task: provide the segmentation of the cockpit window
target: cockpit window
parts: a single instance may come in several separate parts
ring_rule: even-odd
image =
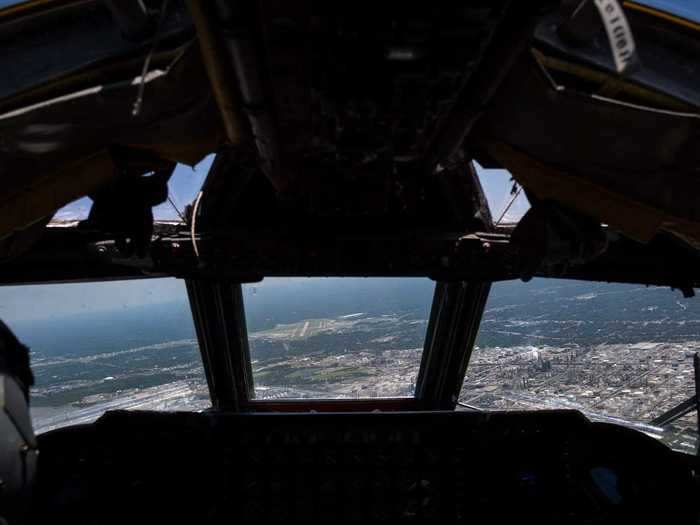
[[[178,164],[168,183],[168,197],[166,201],[153,208],[154,221],[164,221],[185,222],[186,208],[192,204],[200,190],[213,161],[214,155],[210,155],[193,167],[183,164]],[[75,226],[77,222],[88,218],[93,202],[89,197],[84,197],[68,204],[56,212],[51,220],[50,225],[55,227],[66,226]]]
[[[624,424],[658,437],[676,449],[694,454],[697,438],[697,421],[695,413],[666,424],[656,419],[695,394],[693,357],[700,349],[700,302],[682,299],[679,292],[636,285],[534,280],[530,283],[512,282],[493,284],[459,402],[470,407],[489,410],[579,409],[594,420]]]
[[[153,208],[154,219],[162,221],[184,221],[187,206],[192,204],[200,190],[213,161],[214,155],[210,155],[193,167],[182,164],[178,164],[168,183],[168,199],[163,203]]]
[[[39,433],[62,426],[92,421],[107,410],[122,409],[179,410],[198,410],[211,406],[183,281],[173,279],[7,287],[0,288],[0,316],[31,351],[31,362],[36,384],[31,391],[30,403],[35,430]]]
[[[256,398],[262,399],[410,397],[414,395],[434,286],[428,279],[388,279],[321,278],[317,279],[265,279],[262,283],[246,285],[243,289]]]
[[[88,197],[83,197],[66,205],[55,213],[50,222],[50,226],[75,226],[77,222],[88,218],[92,204],[92,200]]]
[[[503,169],[487,169],[475,162],[475,168],[491,212],[493,222],[498,226],[505,226],[517,223],[531,206],[520,185],[515,182],[509,172]]]

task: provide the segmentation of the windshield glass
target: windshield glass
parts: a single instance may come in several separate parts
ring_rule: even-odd
[[[304,398],[361,398],[413,396],[421,359],[434,285],[429,279],[384,279],[321,278],[317,279],[266,279],[262,282],[243,287],[256,398],[261,399]]]
[[[184,284],[174,278],[156,280],[6,287],[0,288],[0,316],[31,351],[31,362],[36,384],[31,390],[30,402],[35,430],[39,433],[56,427],[93,421],[107,410],[125,409],[174,410],[197,410],[211,406]]]
[[[503,226],[517,223],[529,209],[530,205],[520,185],[516,184],[509,171],[502,169],[485,169],[475,161],[475,169],[491,212],[492,220],[496,226]]]
[[[168,195],[166,200],[153,208],[153,216],[155,221],[166,221],[185,222],[185,216],[187,212],[187,207],[191,205],[200,190],[213,161],[214,155],[210,155],[194,166],[188,166],[184,164],[178,164],[168,182]],[[68,204],[56,212],[50,222],[51,226],[75,226],[74,222],[84,220],[88,218],[93,202],[90,197],[84,197]]]
[[[657,417],[695,394],[693,357],[700,349],[700,302],[696,299],[682,299],[679,292],[646,286],[547,280],[534,280],[529,283],[516,282],[496,283],[492,288],[459,402],[481,409],[506,410],[526,410],[559,408],[580,409],[592,419],[627,424],[660,438],[679,450],[694,452],[697,438],[697,421],[694,413],[668,425],[652,424]]]

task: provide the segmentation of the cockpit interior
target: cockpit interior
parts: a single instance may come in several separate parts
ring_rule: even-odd
[[[700,456],[674,450],[647,429],[593,416],[570,403],[533,410],[485,410],[460,399],[490,295],[499,283],[564,281],[661,287],[668,297],[692,299],[700,278],[700,9],[687,2],[668,0],[439,0],[435,2],[274,0],[29,0],[0,2],[0,260],[0,318],[20,308],[1,293],[84,283],[130,282],[144,292],[157,294],[156,281],[175,278],[184,289],[206,387],[206,406],[194,412],[115,407],[96,418],[41,430],[31,418],[32,397],[47,366],[23,334],[2,324],[0,342],[0,516],[8,523],[215,523],[348,520],[357,521],[584,523],[698,523],[700,519]],[[400,395],[374,394],[263,396],[257,388],[258,363],[250,348],[264,336],[249,329],[245,294],[278,278],[421,279],[430,284],[425,320],[409,388]],[[659,429],[680,418],[700,414],[700,357],[689,347],[684,363],[694,363],[694,392],[662,408],[650,425]],[[207,166],[190,197],[176,204],[173,184],[187,166]],[[498,211],[488,202],[486,171],[507,173],[505,203]],[[302,319],[291,339],[327,331],[329,320],[310,324]],[[359,329],[350,312],[332,322],[344,334]],[[412,320],[385,317],[382,326],[413,330]],[[286,350],[279,331],[265,335],[282,355]],[[61,212],[76,202],[88,204],[79,218]],[[176,213],[164,221],[156,211],[171,204]],[[76,339],[88,329],[87,323],[71,325]],[[302,303],[288,296],[277,301],[281,308]],[[124,370],[102,372],[105,386]],[[514,203],[527,199],[523,213],[513,218]],[[549,366],[538,353],[534,358],[544,374]],[[59,299],[49,305],[56,312],[69,307]],[[640,395],[654,396],[647,377]]]

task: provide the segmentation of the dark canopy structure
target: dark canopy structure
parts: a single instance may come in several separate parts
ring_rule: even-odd
[[[210,362],[212,392],[228,406],[246,397],[246,345],[236,344],[242,313],[237,285],[271,276],[427,276],[438,282],[428,345],[441,355],[436,362],[427,351],[423,375],[426,399],[449,406],[463,374],[491,281],[539,276],[668,285],[691,295],[699,279],[700,220],[696,204],[700,90],[698,24],[629,1],[624,4],[632,50],[624,70],[620,70],[605,24],[593,3],[560,2],[445,2],[432,8],[389,1],[362,10],[352,2],[96,1],[26,2],[0,10],[0,25],[10,50],[0,58],[5,74],[0,82],[0,281],[7,284],[176,276],[187,280],[202,349]],[[216,157],[198,197],[184,211],[182,222],[154,223],[151,207],[167,198],[167,182],[177,163],[194,164],[212,153]],[[489,167],[505,167],[528,198],[532,207],[517,225],[492,217],[473,162]],[[59,225],[49,221],[58,208],[86,194],[95,202],[86,221]],[[229,372],[215,363],[226,331],[228,344],[239,362]],[[434,383],[427,371],[431,365],[458,371],[449,385]],[[463,337],[442,337],[454,331],[466,331]]]
[[[565,0],[510,1],[376,2],[293,0],[31,0],[0,9],[0,210],[0,284],[58,283],[172,276],[185,279],[214,410],[244,412],[454,410],[492,281],[550,277],[669,286],[689,296],[700,283],[700,148],[700,24],[632,1],[610,2],[612,14],[600,2]],[[434,279],[436,286],[415,399],[278,402],[254,400],[240,284],[275,276],[419,276]],[[518,223],[507,223],[491,214],[474,164],[507,169],[532,206]],[[154,222],[152,207],[167,200],[167,184],[177,164],[195,165],[208,155],[216,155],[201,190],[176,222]],[[85,195],[94,200],[88,219],[60,224],[51,218],[63,206]],[[208,422],[207,416],[197,420],[210,446],[221,425],[239,425],[235,419]],[[119,417],[89,432],[99,434]]]

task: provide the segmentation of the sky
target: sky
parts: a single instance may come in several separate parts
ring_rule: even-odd
[[[0,286],[0,318],[11,327],[15,323],[27,321],[39,321],[45,319],[56,319],[81,314],[113,311],[138,306],[187,301],[186,291],[184,281],[172,278],[91,283],[55,284],[13,286]]]
[[[511,194],[514,182],[509,172],[501,169],[484,169],[476,162],[476,170],[491,211],[495,223],[502,215],[502,222],[517,222],[530,207],[525,195],[521,192],[517,197]],[[507,207],[507,212],[503,215]]]

